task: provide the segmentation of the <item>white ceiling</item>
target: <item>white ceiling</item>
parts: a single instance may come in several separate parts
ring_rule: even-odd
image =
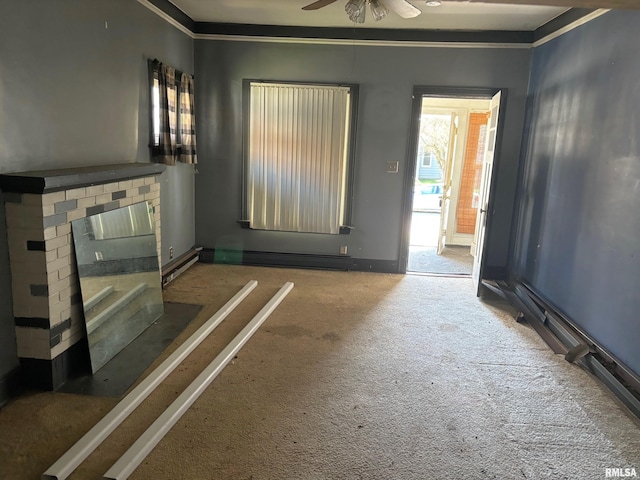
[[[443,2],[440,7],[426,7],[424,0],[411,0],[412,4],[424,12],[416,18],[404,19],[392,12],[379,22],[375,22],[369,13],[364,24],[354,25],[357,28],[476,30],[534,30],[568,9],[563,7],[457,2]],[[314,0],[170,0],[196,22],[211,22],[274,25],[285,25],[319,27],[342,27],[353,28],[354,24],[350,22],[344,10],[346,0],[338,0],[333,4],[315,11],[302,11],[302,7]]]

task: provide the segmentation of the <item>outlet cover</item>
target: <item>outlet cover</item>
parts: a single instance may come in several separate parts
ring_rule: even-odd
[[[389,173],[398,173],[399,169],[399,162],[397,161],[387,161],[386,164],[386,172]]]

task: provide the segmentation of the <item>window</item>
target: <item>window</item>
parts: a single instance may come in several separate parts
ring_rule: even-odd
[[[153,138],[152,146],[157,148],[160,144],[160,130],[161,120],[160,97],[160,89],[158,76],[154,74],[153,82],[152,99],[153,101],[152,106],[153,128],[152,132]],[[166,110],[168,114],[169,130],[171,137],[171,142],[179,147],[176,137],[177,115],[176,116],[177,89],[175,85],[166,85],[164,93],[168,107]]]
[[[165,163],[175,164],[176,160],[186,163],[197,163],[196,148],[194,98],[194,77],[178,71],[173,68],[155,61],[150,62],[151,94],[151,140],[152,156]]]
[[[244,88],[247,102],[245,186],[244,210],[251,229],[337,234],[348,220],[350,209],[348,198],[351,161],[351,141],[354,107],[355,86],[349,86],[252,82],[247,80]]]
[[[427,168],[431,168],[435,159],[435,155],[431,152],[427,153],[423,153],[421,159],[421,166]]]

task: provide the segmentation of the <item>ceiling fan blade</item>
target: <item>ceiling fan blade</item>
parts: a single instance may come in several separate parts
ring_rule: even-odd
[[[308,5],[304,7],[302,7],[302,10],[316,10],[322,8],[331,4],[337,1],[338,0],[319,0],[315,2]]]
[[[422,13],[419,9],[415,7],[405,0],[384,0],[384,4],[390,9],[396,13],[403,18],[412,18],[416,17]]]

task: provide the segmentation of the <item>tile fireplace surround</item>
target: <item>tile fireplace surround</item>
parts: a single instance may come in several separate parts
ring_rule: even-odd
[[[13,310],[18,354],[25,384],[42,389],[57,389],[74,371],[86,371],[88,364],[83,312],[71,230],[71,221],[147,200],[153,206],[158,252],[160,252],[160,189],[159,176],[165,169],[165,165],[152,163],[129,163],[66,169],[15,173],[0,175],[0,188],[3,193],[5,207],[12,287]]]

